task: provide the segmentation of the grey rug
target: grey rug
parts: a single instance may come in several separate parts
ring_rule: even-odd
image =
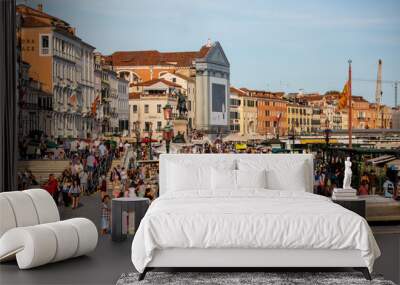
[[[226,285],[258,284],[277,285],[319,284],[330,285],[356,285],[360,284],[377,285],[396,285],[393,282],[385,280],[380,276],[372,275],[373,281],[366,280],[360,272],[320,272],[316,273],[312,272],[148,272],[144,280],[138,281],[139,273],[134,273],[122,274],[116,285],[132,285],[141,284],[139,285],[154,284],[160,285],[167,284],[177,285],[196,284],[211,284],[215,285],[219,284]]]

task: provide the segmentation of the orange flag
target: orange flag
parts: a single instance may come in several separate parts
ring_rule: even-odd
[[[95,116],[97,112],[97,106],[100,100],[99,96],[97,96],[92,104],[91,109],[92,115]]]
[[[346,108],[348,106],[349,90],[349,83],[348,80],[344,86],[342,93],[340,93],[338,100],[338,110],[340,110]]]

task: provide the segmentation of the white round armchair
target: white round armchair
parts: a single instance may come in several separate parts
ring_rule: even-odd
[[[98,234],[95,225],[89,220],[85,218],[77,218],[61,221],[59,215],[57,207],[49,193],[42,189],[29,189],[31,190],[8,192],[0,193],[0,261],[4,261],[16,258],[18,265],[20,269],[26,269],[86,254],[95,249],[98,241]]]

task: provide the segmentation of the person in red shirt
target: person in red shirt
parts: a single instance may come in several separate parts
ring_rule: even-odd
[[[369,194],[368,189],[368,187],[366,181],[362,181],[360,186],[359,188],[358,195],[367,195]]]
[[[44,187],[50,194],[53,198],[54,199],[56,204],[58,205],[58,182],[56,178],[55,179],[54,174],[50,174],[49,177],[48,181]]]

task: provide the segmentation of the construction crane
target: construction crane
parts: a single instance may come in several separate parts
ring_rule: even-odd
[[[400,82],[400,80],[396,80],[392,81],[388,80],[381,80],[380,83],[383,84],[393,84],[394,88],[395,100],[395,107],[399,106],[398,105],[398,86]],[[370,79],[365,79],[353,78],[352,81],[367,82],[369,82],[374,83],[378,81]],[[382,92],[381,95],[382,97]]]
[[[380,59],[379,58],[378,65],[377,80],[365,79],[358,79],[356,78],[352,80],[354,81],[369,82],[376,82],[375,100],[378,108],[378,113],[380,108],[382,96],[382,83],[387,84],[392,84],[394,85],[395,97],[395,107],[399,106],[398,105],[398,95],[397,93],[399,81],[397,80],[394,81],[382,80],[382,60]]]
[[[378,69],[376,85],[375,99],[377,106],[378,112],[379,114],[379,109],[381,104],[382,92],[382,61],[383,60],[379,59],[378,64]]]

